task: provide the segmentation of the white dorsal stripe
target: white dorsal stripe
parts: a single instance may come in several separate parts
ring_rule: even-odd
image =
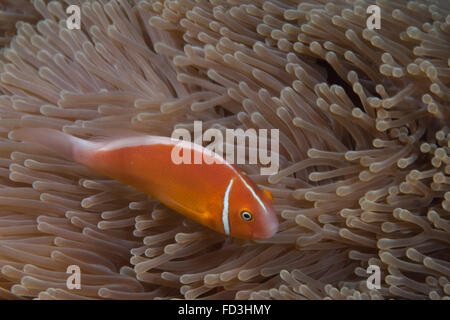
[[[267,211],[265,206],[261,199],[260,198],[255,192],[251,186],[249,185],[248,184],[243,177],[240,176],[240,177],[242,181],[248,189],[251,192],[253,196],[258,202],[264,210],[265,211]]]
[[[231,179],[227,188],[225,192],[223,204],[222,219],[224,230],[224,231],[226,235],[230,235],[229,218],[229,195],[234,179]]]
[[[201,153],[205,153],[209,155],[215,159],[215,163],[229,165],[222,156],[205,148],[198,144],[168,137],[160,136],[142,135],[134,137],[130,137],[120,138],[107,142],[102,142],[103,144],[100,150],[103,151],[117,150],[122,148],[129,147],[145,146],[154,145],[170,145],[189,150],[194,150]]]

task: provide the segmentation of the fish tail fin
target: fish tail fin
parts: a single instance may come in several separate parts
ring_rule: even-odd
[[[83,163],[91,148],[94,143],[70,135],[58,130],[45,128],[22,128],[10,132],[9,137],[10,139],[21,140],[41,145],[59,154],[65,158],[79,163]]]

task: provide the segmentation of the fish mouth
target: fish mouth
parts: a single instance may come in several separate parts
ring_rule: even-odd
[[[271,223],[269,228],[267,228],[261,232],[262,231],[252,232],[252,238],[256,240],[261,239],[266,239],[270,238],[275,235],[278,230],[278,227],[279,225],[277,220],[276,223]]]

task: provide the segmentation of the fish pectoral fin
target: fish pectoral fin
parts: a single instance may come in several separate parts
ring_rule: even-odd
[[[263,189],[263,191],[268,198],[273,202],[273,197],[270,191],[266,189]]]

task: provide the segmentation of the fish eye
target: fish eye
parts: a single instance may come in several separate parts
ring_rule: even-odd
[[[241,213],[240,214],[242,219],[246,221],[248,221],[252,220],[253,217],[252,214],[247,211],[241,211]]]

